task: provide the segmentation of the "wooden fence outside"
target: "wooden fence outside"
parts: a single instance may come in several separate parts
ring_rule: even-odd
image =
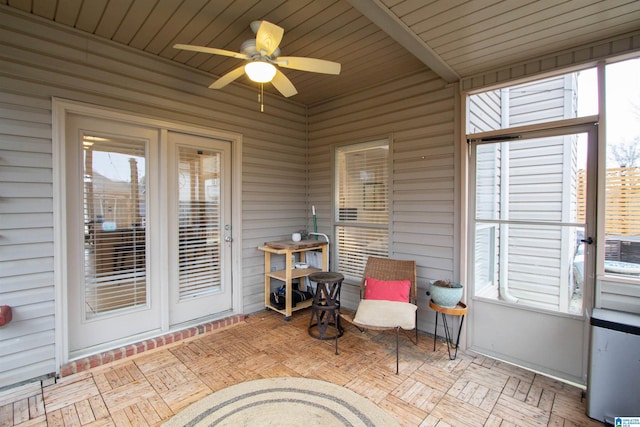
[[[640,236],[640,167],[628,167],[626,168],[611,168],[606,171],[606,196],[605,229],[606,235],[623,236]],[[577,215],[578,222],[583,222],[585,218],[585,212],[586,200],[585,196],[586,184],[586,170],[578,170],[578,192]]]

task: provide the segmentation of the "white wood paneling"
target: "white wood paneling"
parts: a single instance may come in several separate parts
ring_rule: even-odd
[[[497,302],[474,301],[472,319],[468,327],[472,328],[470,349],[499,359],[508,360],[519,365],[580,384],[584,384],[584,372],[587,361],[587,355],[584,351],[585,345],[584,322],[581,318],[546,316],[535,314],[518,306],[511,306]],[[507,322],[502,322],[496,328],[496,319],[511,319]]]
[[[262,309],[264,301],[262,283],[263,256],[256,247],[268,240],[284,239],[294,231],[305,227],[306,165],[306,109],[293,102],[267,94],[264,113],[260,113],[256,89],[233,86],[223,92],[206,89],[211,80],[209,75],[106,41],[2,8],[0,12],[2,38],[0,54],[0,130],[0,234],[0,303],[14,305],[14,321],[0,329],[0,349],[22,339],[25,347],[16,348],[22,352],[22,357],[15,357],[15,353],[0,355],[0,387],[55,371],[53,253],[53,177],[51,114],[51,97],[60,97],[169,121],[225,130],[243,134],[242,182],[243,188],[242,236],[236,236],[236,244],[242,245],[244,271],[236,280],[243,286],[243,312],[249,313]],[[40,346],[31,346],[36,340]]]
[[[606,60],[611,57],[627,55],[640,50],[640,31],[636,31],[613,37],[598,39],[594,42],[585,44],[572,48],[536,57],[531,57],[523,61],[510,63],[465,76],[460,83],[462,90],[471,92],[486,88],[494,87],[519,80],[530,80],[536,76],[551,73],[556,73],[568,68],[587,68],[595,65],[597,61]]]
[[[502,128],[502,100],[501,91],[496,90],[479,93],[467,99],[467,116],[466,131],[471,134],[500,129]]]
[[[631,281],[624,283],[624,279],[616,278],[614,281],[604,277],[597,280],[597,289],[598,287],[596,306],[600,308],[615,310],[632,313],[640,313],[640,287]]]

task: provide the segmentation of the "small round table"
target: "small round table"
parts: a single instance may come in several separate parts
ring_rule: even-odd
[[[343,335],[343,330],[340,325],[339,319],[340,295],[341,284],[345,278],[342,274],[333,272],[318,272],[308,275],[309,280],[317,283],[311,307],[312,311],[311,317],[308,329],[309,335],[315,338],[323,340],[335,339]],[[331,328],[335,332],[331,335],[327,335],[327,331]]]
[[[455,360],[457,353],[460,337],[462,327],[465,315],[467,314],[468,309],[467,305],[461,302],[457,303],[456,307],[443,307],[434,303],[430,300],[428,306],[436,312],[435,326],[434,333],[434,352],[436,349],[437,329],[438,317],[438,313],[440,313],[442,317],[445,334],[445,338],[447,343],[447,347],[450,360]],[[451,354],[451,350],[452,338],[449,332],[446,316],[447,314],[455,316],[461,316],[458,334],[455,345],[455,351],[453,357]]]

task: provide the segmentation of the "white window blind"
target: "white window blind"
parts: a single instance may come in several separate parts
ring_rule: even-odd
[[[85,265],[85,299],[87,318],[115,310],[135,307],[147,304],[147,280],[145,214],[145,142],[86,135],[83,137],[84,171]]]
[[[183,299],[219,290],[221,285],[220,246],[220,153],[187,147],[179,147],[179,298]]]
[[[355,281],[361,278],[368,256],[388,257],[389,186],[388,171],[388,144],[386,140],[340,147],[336,151],[336,188],[335,215],[338,270]]]

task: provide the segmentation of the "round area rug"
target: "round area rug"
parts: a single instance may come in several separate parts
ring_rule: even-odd
[[[223,389],[208,396],[186,408],[165,423],[165,427],[190,426],[376,426],[399,426],[395,419],[369,400],[348,389],[328,382],[311,379],[287,377],[283,378],[269,378],[245,382]]]

